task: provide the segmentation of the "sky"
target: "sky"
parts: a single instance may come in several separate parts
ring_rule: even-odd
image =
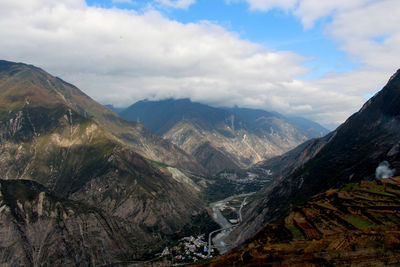
[[[258,108],[294,116],[300,116],[317,121],[329,129],[333,129],[362,107],[363,103],[383,87],[400,65],[400,0],[337,0],[333,1],[309,0],[85,0],[0,0],[0,59],[33,64],[77,86],[91,97],[101,103],[124,107],[143,99],[187,98],[215,106],[233,106]]]

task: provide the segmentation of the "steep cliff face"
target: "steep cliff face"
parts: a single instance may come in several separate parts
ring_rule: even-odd
[[[321,127],[312,131],[314,125],[301,126],[291,122],[283,117],[266,111],[236,108],[232,109],[215,108],[185,99],[180,100],[142,101],[136,103],[121,113],[121,117],[131,121],[139,120],[156,133],[177,145],[188,153],[194,156],[209,173],[215,173],[227,169],[237,169],[247,167],[263,160],[283,153],[312,137],[320,137],[326,131]]]
[[[238,244],[250,237],[270,221],[279,217],[286,213],[292,205],[304,202],[307,198],[314,194],[331,188],[335,188],[351,181],[358,181],[362,179],[373,179],[375,175],[375,170],[382,161],[387,161],[398,171],[400,167],[400,151],[399,147],[400,131],[400,72],[397,72],[383,89],[366,103],[361,110],[352,116],[335,131],[323,138],[311,141],[280,157],[260,164],[260,166],[274,171],[277,179],[273,184],[265,188],[260,192],[258,200],[252,203],[246,213],[247,221],[237,229],[232,237],[232,242]]]
[[[161,229],[169,233],[179,230],[190,217],[198,213],[204,205],[198,198],[195,191],[176,181],[172,177],[162,173],[139,155],[114,140],[93,122],[88,121],[84,124],[77,124],[63,129],[58,127],[56,131],[38,136],[29,142],[3,142],[1,147],[0,162],[1,176],[5,179],[30,179],[41,183],[59,195],[72,199],[81,200],[89,204],[95,205],[123,218],[130,218],[136,223],[146,225],[150,227],[157,225]]]
[[[120,218],[112,216],[98,209],[79,202],[57,198],[41,185],[32,181],[20,180],[0,180],[0,263],[13,266],[59,266],[64,265],[97,266],[122,262],[144,257],[161,248],[164,241],[159,237],[149,235],[145,229]],[[143,243],[151,245],[150,249],[143,247]]]
[[[109,113],[96,115],[94,111],[101,106],[89,99],[74,87],[61,82],[55,85],[59,80],[31,66],[20,64],[2,63],[0,72],[0,179],[11,180],[29,180],[37,182],[48,188],[49,192],[65,199],[77,201],[87,206],[94,206],[101,210],[107,211],[108,216],[113,217],[111,224],[118,224],[116,217],[128,228],[122,233],[137,239],[136,248],[140,253],[132,252],[131,257],[144,257],[144,250],[154,251],[159,245],[153,245],[163,237],[178,234],[192,227],[192,220],[197,216],[203,216],[205,220],[211,221],[205,209],[206,204],[198,198],[198,190],[190,182],[177,179],[170,170],[157,167],[155,163],[144,158],[133,150],[135,146],[147,146],[150,150],[159,151],[158,142],[168,142],[156,136],[156,143],[139,143],[149,141],[148,136],[143,138],[134,146],[129,145],[115,135],[115,131],[105,127],[113,127],[112,119],[107,119]],[[85,214],[82,220],[72,222],[76,226],[88,224],[102,224],[101,213]],[[149,130],[138,124],[136,128],[128,128],[128,132],[134,129],[139,136]],[[102,261],[101,251],[97,251],[91,258]],[[106,241],[111,237],[100,236],[92,240],[94,244],[104,237]],[[26,227],[31,227],[36,222],[27,220]],[[26,215],[21,209],[19,216],[30,216],[28,210]],[[58,227],[54,222],[55,217],[50,217],[51,225]],[[72,239],[64,242],[73,242],[77,237],[71,236]],[[49,250],[49,253],[58,253],[58,250]],[[78,96],[85,99],[73,101]],[[86,100],[90,106],[86,111]],[[166,146],[180,150],[170,144]],[[112,230],[99,230],[105,233]],[[191,158],[182,152],[185,157]],[[22,198],[27,197],[21,193]],[[174,160],[179,160],[179,155]],[[59,233],[61,239],[63,234]]]
[[[399,214],[400,206],[398,199],[400,195],[400,177],[347,184],[339,189],[330,190],[312,197],[301,205],[294,207],[286,217],[272,222],[262,229],[258,234],[241,246],[214,260],[199,266],[340,266],[384,266],[400,264],[400,218]]]

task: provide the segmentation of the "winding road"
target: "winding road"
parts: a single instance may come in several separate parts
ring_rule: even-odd
[[[224,241],[229,235],[235,227],[239,225],[242,221],[242,209],[246,203],[247,197],[255,193],[248,193],[246,194],[235,195],[219,201],[210,204],[210,206],[213,211],[213,217],[216,222],[221,226],[221,228],[210,233],[209,232],[208,245],[208,257],[210,257],[211,250],[212,244],[210,243],[214,243],[214,246],[218,249],[221,254],[227,252],[227,247]],[[240,197],[245,197],[241,204],[239,211],[239,222],[236,224],[231,224],[222,214],[219,207],[229,201],[235,198],[239,198]],[[214,240],[212,240],[212,236],[216,233],[220,233],[215,236]]]

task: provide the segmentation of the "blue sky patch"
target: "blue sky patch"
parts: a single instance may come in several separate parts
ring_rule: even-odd
[[[241,39],[248,40],[260,44],[270,50],[275,51],[288,51],[295,52],[310,59],[302,65],[312,70],[308,74],[297,78],[305,80],[312,80],[323,76],[329,73],[340,73],[354,70],[356,65],[346,57],[346,54],[338,49],[339,44],[327,37],[324,33],[324,29],[326,25],[330,20],[329,16],[317,21],[313,28],[305,30],[300,20],[290,13],[280,10],[275,9],[268,12],[253,11],[249,9],[248,3],[242,2],[237,2],[229,3],[225,0],[197,0],[197,2],[186,9],[176,9],[169,7],[163,7],[158,3],[154,1],[122,0],[86,0],[88,5],[105,8],[110,8],[133,9],[140,13],[144,12],[150,8],[156,9],[169,19],[184,23],[195,23],[206,20],[224,27],[228,31],[233,32],[239,35]],[[384,41],[387,36],[378,36],[372,40],[379,43]]]

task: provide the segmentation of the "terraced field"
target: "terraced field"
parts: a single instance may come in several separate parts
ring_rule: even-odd
[[[349,184],[344,188],[337,190],[331,190],[314,197],[303,206],[294,208],[293,210],[285,220],[285,227],[291,231],[294,239],[304,239],[308,240],[317,239],[351,230],[359,230],[379,226],[384,226],[391,227],[400,225],[400,178],[392,178],[375,181],[364,181],[359,184]]]
[[[285,266],[322,265],[338,265],[367,266],[400,265],[400,177],[349,184],[340,189],[330,190],[311,198],[303,205],[296,207],[282,220],[276,221],[265,228],[246,244],[215,260],[204,264],[214,266],[243,266],[270,266],[281,265]]]

